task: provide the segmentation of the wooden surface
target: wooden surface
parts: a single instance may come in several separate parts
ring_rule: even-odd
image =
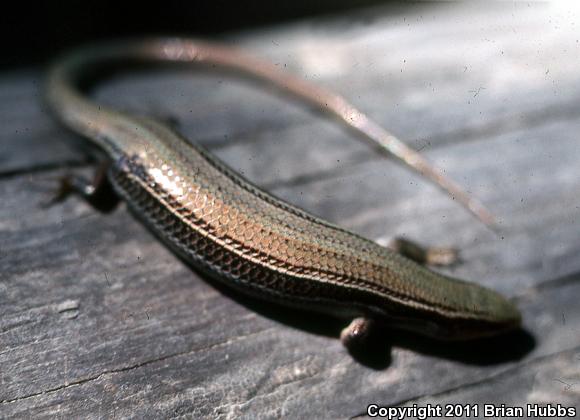
[[[105,103],[170,120],[190,139],[203,143],[234,168],[269,191],[316,214],[379,241],[398,234],[427,243],[460,247],[464,263],[445,271],[495,289],[515,299],[523,313],[525,331],[488,343],[446,345],[393,333],[393,348],[382,344],[373,354],[352,358],[336,339],[340,326],[332,320],[252,302],[211,286],[169,252],[122,206],[112,214],[101,215],[76,198],[44,210],[40,206],[57,177],[68,171],[90,172],[89,157],[70,145],[78,139],[55,124],[41,103],[42,70],[32,69],[0,75],[0,417],[117,418],[121,417],[302,418],[346,418],[365,414],[367,404],[394,405],[458,402],[469,403],[559,403],[580,408],[580,138],[580,50],[577,13],[554,7],[521,3],[481,7],[455,4],[376,10],[229,36],[228,40],[324,86],[336,90],[433,161],[498,215],[503,232],[493,235],[445,195],[393,161],[381,157],[337,127],[282,99],[223,77],[154,72],[121,77],[100,89],[96,96]]]

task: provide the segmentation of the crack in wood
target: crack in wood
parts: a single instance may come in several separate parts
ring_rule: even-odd
[[[135,370],[148,365],[184,356],[210,351],[216,348],[226,346],[232,343],[245,340],[250,337],[264,333],[273,328],[265,328],[251,333],[230,338],[230,339],[204,347],[175,353],[144,361],[133,365],[115,369],[108,370],[92,376],[70,382],[45,390],[19,397],[8,399],[0,400],[0,404],[8,404],[25,400],[51,393],[57,392],[61,390],[75,386],[79,386],[89,382],[97,381],[104,376]]]
[[[24,167],[16,169],[4,171],[0,170],[0,182],[19,177],[35,174],[41,174],[45,172],[68,169],[81,169],[90,166],[90,159],[83,160],[79,159],[75,159],[73,160],[68,160],[57,162],[53,162],[32,167]]]

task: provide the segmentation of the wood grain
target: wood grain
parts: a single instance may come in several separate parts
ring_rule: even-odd
[[[518,4],[481,8],[473,5],[415,6],[397,15],[381,9],[228,36],[228,40],[305,77],[337,91],[425,155],[492,209],[500,218],[502,230],[498,236],[485,229],[447,197],[399,165],[380,156],[333,125],[276,96],[219,76],[154,73],[121,76],[96,92],[100,100],[128,110],[164,118],[194,141],[199,141],[254,182],[309,211],[379,241],[397,233],[426,243],[460,246],[464,262],[447,272],[494,288],[516,300],[524,314],[526,332],[499,341],[474,345],[449,345],[393,334],[393,349],[379,347],[371,360],[357,360],[344,351],[336,337],[340,325],[329,319],[263,305],[213,287],[169,252],[124,208],[103,216],[75,198],[46,210],[40,207],[56,177],[70,170],[90,173],[90,158],[72,145],[78,139],[55,124],[40,101],[42,70],[34,69],[0,75],[0,417],[104,417],[317,418],[342,418],[363,415],[369,402],[385,405],[457,402],[558,403],[579,407],[580,309],[580,259],[580,178],[578,174],[580,120],[579,47],[573,16],[557,8]]]

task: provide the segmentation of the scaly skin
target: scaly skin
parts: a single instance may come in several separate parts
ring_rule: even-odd
[[[369,240],[317,218],[258,189],[201,148],[192,145],[169,128],[153,120],[131,116],[96,105],[84,96],[80,89],[92,84],[102,72],[129,64],[165,63],[187,65],[213,65],[267,83],[335,117],[366,138],[375,141],[455,195],[463,194],[456,185],[440,175],[424,160],[339,97],[280,72],[269,65],[255,60],[229,48],[190,40],[156,39],[83,50],[52,67],[47,85],[47,97],[52,110],[67,126],[86,137],[105,151],[112,162],[108,177],[117,192],[152,230],[187,261],[241,292],[287,305],[305,307],[350,318],[361,317],[385,321],[391,325],[440,338],[463,339],[492,335],[517,327],[521,321],[519,311],[502,296],[480,286],[435,273]],[[460,201],[488,223],[492,218],[483,208],[461,195]]]

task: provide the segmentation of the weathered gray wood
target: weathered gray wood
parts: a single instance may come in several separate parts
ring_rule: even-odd
[[[424,395],[405,401],[405,406],[436,404],[455,404],[459,402],[478,404],[481,410],[485,404],[505,405],[509,407],[523,407],[526,411],[527,404],[540,406],[562,404],[566,407],[574,407],[577,414],[580,409],[580,393],[578,389],[580,373],[580,347],[569,342],[562,342],[560,337],[557,346],[549,354],[525,360],[499,373],[491,375],[479,381],[475,381],[468,386]],[[531,306],[536,313],[543,318],[541,330],[546,331],[549,324],[570,336],[578,336],[577,314],[571,321],[568,317],[571,313],[567,301],[574,307],[578,294],[578,275],[553,282],[549,290],[544,290],[531,298],[527,295],[525,300],[534,300]],[[558,302],[559,307],[548,309],[549,302]]]
[[[395,233],[433,244],[460,246],[465,262],[447,272],[494,288],[518,300],[529,336],[521,334],[485,347],[437,344],[396,335],[390,364],[387,349],[377,350],[376,360],[359,362],[345,352],[336,338],[340,326],[333,321],[251,302],[208,284],[155,240],[124,208],[103,216],[76,199],[44,210],[37,205],[46,198],[53,177],[63,174],[62,165],[87,166],[87,157],[67,144],[76,138],[55,125],[40,102],[38,71],[0,76],[0,417],[170,417],[183,415],[228,418],[241,417],[340,418],[364,414],[367,403],[396,404],[463,402],[548,403],[578,404],[580,330],[579,234],[580,196],[578,122],[580,49],[570,18],[557,9],[514,5],[485,8],[454,6],[412,8],[407,14],[366,13],[361,19],[339,18],[231,36],[237,43],[341,93],[422,152],[498,214],[503,231],[496,235],[486,230],[445,195],[396,164],[381,158],[338,128],[275,96],[220,78],[154,73],[120,78],[97,92],[100,100],[120,107],[175,120],[186,137],[204,143],[226,162],[272,192],[323,217],[379,241]]]
[[[455,13],[459,20],[451,26],[444,16],[454,12],[420,10],[417,15],[376,18],[365,26],[325,22],[323,31],[313,29],[311,24],[278,29],[256,35],[234,37],[236,43],[296,73],[335,89],[418,149],[498,130],[508,130],[551,119],[573,118],[579,114],[574,104],[580,93],[574,77],[579,60],[572,52],[577,48],[576,37],[564,28],[566,21],[555,13],[546,13],[545,8],[535,7],[532,14],[529,10],[491,11],[466,9]],[[224,136],[235,143],[262,137],[265,141],[280,138],[280,126],[293,128],[297,121],[314,125],[310,139],[332,141],[339,150],[351,147],[352,139],[335,139],[335,132],[320,134],[320,123],[284,102],[274,100],[266,93],[240,86],[225,78],[212,78],[214,83],[187,77],[161,78],[158,73],[153,77],[131,77],[104,87],[101,98],[113,97],[116,104],[149,113],[177,117],[189,138],[207,143],[224,141]],[[38,97],[42,76],[37,73],[20,78],[12,74],[0,89],[7,97],[1,112],[7,138],[14,142],[13,130],[44,128],[48,119],[37,101],[26,101],[26,105],[14,106],[16,99]],[[47,143],[43,156],[51,156],[53,148]],[[14,84],[24,84],[21,96]],[[498,32],[498,26],[512,29]],[[438,35],[427,40],[426,33]],[[35,127],[26,127],[33,118]]]

